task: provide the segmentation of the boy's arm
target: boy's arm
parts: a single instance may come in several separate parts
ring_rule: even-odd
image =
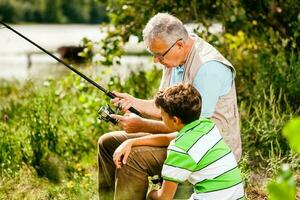
[[[161,189],[157,190],[153,190],[149,192],[147,199],[152,200],[172,200],[174,196],[177,189],[177,187],[178,183],[169,181],[163,181],[163,184]]]
[[[168,146],[171,140],[173,140],[176,136],[177,132],[172,132],[174,133],[165,134],[161,134],[149,135],[137,138],[129,139],[131,142],[133,147],[134,146],[154,146],[161,147]]]
[[[117,168],[121,168],[122,164],[126,164],[127,159],[131,150],[132,146],[156,146],[161,147],[168,146],[171,140],[173,140],[176,136],[176,132],[168,134],[160,134],[150,135],[138,138],[129,139],[123,142],[115,151],[113,156],[113,160]]]

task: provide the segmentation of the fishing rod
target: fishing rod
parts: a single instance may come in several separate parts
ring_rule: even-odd
[[[107,90],[76,69],[71,66],[61,59],[51,53],[47,50],[42,47],[20,33],[5,23],[1,21],[0,20],[0,24],[1,24],[6,28],[12,31],[24,39],[38,48],[48,55],[56,60],[84,79],[97,88],[103,92],[109,97],[112,99],[113,99],[118,96],[113,93]],[[117,112],[113,110],[112,110],[109,105],[107,106],[99,109],[99,114],[103,114],[103,116],[100,115],[100,117],[104,117],[113,123],[116,124],[116,121],[114,121],[111,119],[109,119],[109,114],[112,114]],[[131,106],[128,110],[133,113],[137,114],[137,115],[141,116],[141,113],[134,108],[132,107]],[[118,107],[117,110],[119,109]]]

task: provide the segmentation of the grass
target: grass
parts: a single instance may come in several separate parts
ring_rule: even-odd
[[[98,195],[95,186],[96,168],[84,169],[85,172],[77,170],[75,174],[74,172],[72,180],[62,179],[60,183],[54,183],[50,181],[46,178],[42,178],[38,176],[34,168],[24,165],[17,174],[13,177],[7,178],[3,178],[0,182],[0,199],[2,200],[12,199],[10,200],[27,199],[29,200],[34,199],[41,199],[39,200],[54,199],[98,199]]]

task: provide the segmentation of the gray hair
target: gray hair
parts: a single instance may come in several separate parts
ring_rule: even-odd
[[[167,45],[170,45],[175,42],[179,39],[183,39],[185,42],[188,38],[188,32],[181,21],[177,18],[167,13],[158,13],[149,20],[143,31],[143,38],[146,45],[148,47],[151,42],[155,39],[159,39],[167,43]]]

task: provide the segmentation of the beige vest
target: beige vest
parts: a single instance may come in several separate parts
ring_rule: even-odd
[[[212,117],[212,119],[216,124],[220,131],[225,141],[230,147],[235,155],[238,162],[240,160],[242,151],[241,146],[240,128],[239,121],[239,117],[235,84],[233,83],[232,87],[229,93],[223,96],[219,97],[216,105],[215,112]],[[196,38],[191,50],[189,53],[187,60],[184,66],[185,72],[184,70],[183,82],[188,82],[193,83],[195,77],[201,65],[209,61],[217,61],[222,63],[231,68],[234,78],[235,76],[235,70],[231,63],[227,60],[213,47],[208,43],[203,40],[197,36],[193,36]],[[164,67],[162,80],[160,85],[160,89],[164,89],[170,85],[172,70]]]

